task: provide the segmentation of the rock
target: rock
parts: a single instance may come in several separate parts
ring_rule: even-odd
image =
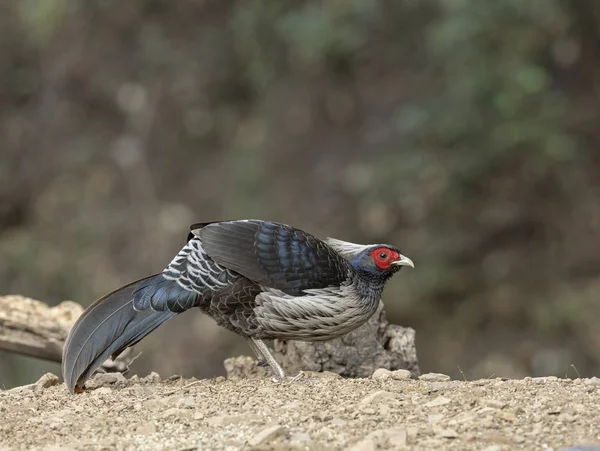
[[[368,438],[364,438],[358,442],[353,446],[350,449],[350,451],[375,451],[376,449],[376,445],[374,441],[372,439]]]
[[[112,389],[108,387],[101,387],[97,389],[96,388],[93,392],[93,396],[96,398],[99,398],[105,395],[109,395],[112,393]]]
[[[256,446],[270,442],[286,434],[288,429],[280,425],[275,425],[266,428],[262,430],[247,441],[250,446]]]
[[[593,377],[589,379],[585,379],[584,382],[585,385],[592,386],[596,387],[596,386],[600,387],[600,378],[596,377]]]
[[[372,375],[372,379],[378,379],[383,380],[392,378],[391,377],[391,373],[392,372],[387,369],[383,368],[378,368]]]
[[[180,407],[192,408],[196,406],[196,401],[194,397],[192,396],[185,396],[176,400],[175,404]]]
[[[401,380],[410,379],[412,375],[410,371],[402,369],[391,371],[387,369],[383,368],[379,368],[371,375],[372,379],[379,379],[383,380],[388,379]]]
[[[560,451],[600,451],[600,446],[590,445],[576,445],[566,448],[564,448]]]
[[[170,381],[177,381],[183,378],[181,377],[183,376],[176,374],[170,376],[165,380]]]
[[[368,395],[358,403],[362,406],[367,406],[372,404],[376,404],[384,400],[397,399],[397,395],[394,393],[386,391],[378,391]]]
[[[140,379],[141,382],[152,383],[157,383],[161,382],[161,378],[159,374],[155,372],[151,372],[150,374]]]
[[[482,401],[482,402],[485,406],[490,407],[497,409],[501,409],[507,405],[503,402],[498,400],[492,399],[486,399]]]
[[[219,416],[215,416],[207,419],[207,424],[212,427],[218,427],[233,423],[235,421],[230,421],[233,417],[229,415],[221,415]]]
[[[42,448],[41,451],[74,451],[77,449],[75,448],[70,446],[54,445],[49,445]],[[1,447],[0,451],[2,451]]]
[[[424,404],[424,407],[437,407],[445,405],[451,402],[452,401],[448,398],[442,396],[438,396],[438,397]]]
[[[577,418],[578,417],[567,412],[563,412],[558,415],[557,420],[564,423],[570,423],[574,422]]]
[[[208,425],[214,427],[219,427],[226,426],[232,424],[246,424],[259,422],[264,421],[260,415],[246,414],[241,414],[239,415],[224,415],[216,416],[212,417],[207,420]]]
[[[441,437],[449,439],[453,439],[458,438],[458,434],[455,430],[451,429],[442,429],[437,432],[437,434]]]
[[[302,443],[306,444],[311,442],[312,440],[309,434],[308,434],[304,432],[297,432],[292,434],[290,438],[290,442]]]
[[[157,430],[156,425],[152,422],[148,422],[150,423],[145,423],[141,425],[136,428],[136,433],[140,435],[149,435],[154,434]]]
[[[428,382],[443,382],[451,380],[450,376],[444,374],[438,373],[427,373],[420,376],[419,375],[419,380],[425,381]]]
[[[85,384],[88,389],[92,389],[108,385],[114,384],[118,382],[127,382],[126,378],[120,373],[116,372],[117,373],[99,373],[97,374]]]
[[[35,388],[37,389],[41,389],[48,388],[52,386],[57,385],[59,382],[59,377],[51,373],[45,373],[35,384]]]
[[[434,424],[438,423],[444,419],[444,415],[442,414],[434,414],[428,416],[428,423],[430,424]]]
[[[176,408],[170,408],[160,414],[158,418],[167,418],[172,416],[179,417],[185,416],[190,412],[184,409]]]
[[[506,421],[510,422],[514,422],[517,420],[517,416],[514,412],[508,411],[501,411],[496,414],[496,416]]]
[[[397,369],[399,370],[391,371],[391,376],[393,379],[400,380],[410,379],[412,376],[411,372],[407,370],[403,369]]]
[[[491,445],[482,449],[482,451],[502,451],[502,447],[498,445]]]
[[[406,446],[407,442],[407,433],[406,429],[389,429],[384,431],[384,435],[387,440],[387,446],[394,448],[404,446]]]

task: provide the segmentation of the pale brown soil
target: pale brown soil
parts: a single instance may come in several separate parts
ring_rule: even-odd
[[[35,385],[0,392],[0,449],[167,449],[172,450],[195,449],[353,449],[363,451],[378,449],[453,449],[468,450],[561,449],[572,445],[600,444],[600,378],[570,380],[547,378],[518,380],[436,381],[381,379],[343,379],[326,373],[311,381],[275,382],[268,378],[255,379],[163,380],[156,374],[140,379],[126,380],[120,375],[102,375],[92,380],[84,394],[70,395],[64,385],[50,378]]]

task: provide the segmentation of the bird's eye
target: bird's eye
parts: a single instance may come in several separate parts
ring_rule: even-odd
[[[385,252],[381,252],[379,253],[379,257],[381,260],[385,260],[388,256],[389,255]]]

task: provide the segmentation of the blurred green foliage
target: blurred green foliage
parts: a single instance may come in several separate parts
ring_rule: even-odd
[[[417,271],[406,273],[386,291],[387,308],[392,321],[416,328],[423,369],[456,374],[459,365],[469,378],[491,375],[566,374],[573,362],[584,375],[600,369],[600,337],[590,322],[600,308],[595,294],[600,270],[600,219],[596,121],[600,102],[595,94],[600,56],[595,47],[600,20],[600,7],[583,0],[522,0],[284,1],[146,0],[114,1],[24,0],[2,4],[0,18],[0,98],[5,106],[0,119],[3,147],[0,156],[0,280],[5,292],[29,295],[52,303],[67,298],[86,304],[120,284],[162,268],[182,245],[189,222],[239,217],[264,217],[294,224],[318,234],[365,242],[393,242],[416,261]],[[166,359],[148,351],[139,368],[209,375],[221,370],[222,357],[232,352],[229,338],[190,313],[147,339],[148,347],[160,347],[162,338],[178,333],[181,347]],[[185,350],[204,342],[204,360],[190,359]]]

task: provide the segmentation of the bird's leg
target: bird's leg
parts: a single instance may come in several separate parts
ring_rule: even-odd
[[[256,348],[264,358],[271,368],[276,378],[282,380],[285,378],[285,374],[283,370],[271,354],[268,348],[262,340],[256,339],[252,337],[252,341]]]
[[[253,351],[256,356],[258,361],[257,366],[262,367],[263,367],[268,364],[265,362],[265,358],[258,347],[257,346],[254,342],[252,338],[246,338],[246,341],[251,350]]]

